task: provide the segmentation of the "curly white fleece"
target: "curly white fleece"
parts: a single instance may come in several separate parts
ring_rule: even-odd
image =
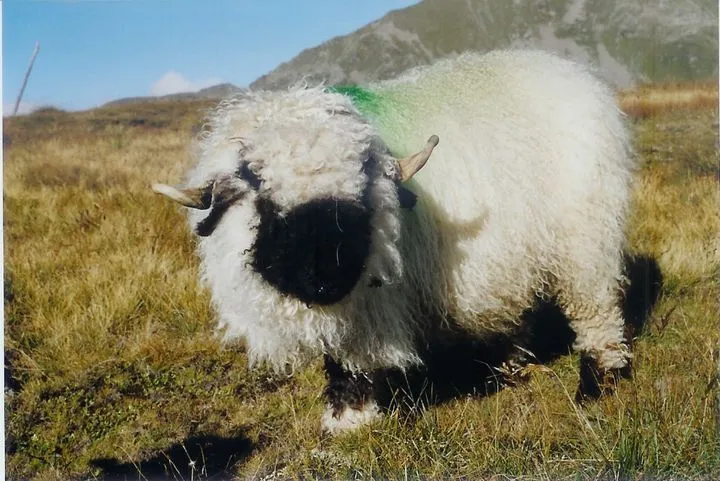
[[[402,224],[395,185],[383,172],[392,173],[395,165],[369,123],[361,117],[345,95],[325,93],[318,88],[297,88],[285,93],[249,93],[221,104],[211,117],[209,127],[199,144],[200,160],[187,179],[188,185],[202,185],[219,175],[235,172],[240,161],[248,161],[250,168],[264,180],[259,193],[249,190],[244,200],[230,208],[212,235],[199,240],[203,281],[209,286],[226,338],[241,337],[246,339],[251,362],[267,360],[276,368],[295,367],[320,352],[327,352],[342,360],[347,368],[354,369],[418,363],[414,342],[424,323],[419,309],[410,302],[414,296],[403,275],[403,257],[399,249]],[[273,289],[246,265],[257,221],[254,203],[255,195],[268,195],[281,209],[281,215],[303,202],[319,197],[358,200],[369,181],[370,202],[374,207],[371,222],[373,247],[361,279],[352,293],[336,305],[310,307]],[[207,211],[189,210],[191,228],[207,215]],[[361,170],[372,152],[378,168],[368,170],[369,178]],[[381,279],[385,288],[369,290],[371,278]]]
[[[575,347],[596,357],[602,367],[622,367],[627,359],[617,295],[623,278],[621,268],[625,218],[633,164],[623,120],[611,92],[582,66],[542,52],[503,51],[484,55],[468,54],[411,71],[399,79],[369,86],[378,95],[379,110],[369,118],[362,116],[346,96],[300,85],[282,92],[248,92],[222,103],[209,118],[209,131],[199,140],[198,162],[187,178],[187,185],[201,185],[218,175],[235,172],[242,157],[263,180],[262,189],[285,211],[313,198],[332,196],[341,199],[359,199],[368,181],[373,208],[371,253],[362,279],[347,297],[334,306],[309,306],[275,291],[246,265],[257,219],[253,192],[229,209],[212,235],[198,240],[203,280],[209,288],[227,338],[245,337],[251,361],[267,361],[278,369],[300,364],[321,353],[329,353],[351,370],[417,364],[416,341],[447,317],[476,332],[512,331],[522,311],[532,305],[536,296],[556,296],[570,318],[577,335]],[[428,135],[439,134],[440,142],[427,165],[406,185],[419,196],[414,210],[400,209],[394,184],[382,173],[392,173],[396,166],[387,149],[400,156],[420,149]],[[208,212],[190,209],[188,217],[193,228]],[[372,155],[379,167],[364,174],[361,166]],[[381,288],[368,288],[371,276],[384,280]]]

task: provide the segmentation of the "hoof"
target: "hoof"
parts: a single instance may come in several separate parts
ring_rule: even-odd
[[[589,401],[597,400],[602,396],[610,394],[614,391],[620,378],[626,378],[631,377],[631,370],[630,363],[621,368],[615,369],[603,369],[599,368],[596,360],[589,356],[581,356],[580,373],[580,382],[575,397],[575,401],[580,404]]]
[[[382,417],[379,407],[374,401],[365,403],[361,409],[354,409],[349,406],[345,406],[343,410],[338,412],[329,405],[321,419],[321,426],[324,433],[334,435],[354,430],[362,426],[370,423]]]

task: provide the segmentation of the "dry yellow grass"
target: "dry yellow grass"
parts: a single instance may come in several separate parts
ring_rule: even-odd
[[[688,83],[646,84],[621,92],[620,99],[622,109],[633,118],[644,118],[678,110],[688,110],[711,109],[718,107],[718,83],[716,79],[715,81]]]
[[[180,210],[155,196],[148,187],[153,180],[176,181],[188,160],[189,138],[207,104],[148,104],[72,114],[49,111],[5,121],[5,323],[6,365],[14,391],[5,396],[9,476],[14,479],[102,478],[113,473],[132,479],[229,477],[322,478],[450,478],[653,479],[657,478],[712,479],[720,478],[720,400],[718,396],[718,299],[720,295],[720,264],[716,104],[684,102],[681,109],[661,107],[636,117],[633,127],[641,163],[629,233],[633,251],[654,257],[663,271],[664,285],[659,304],[635,343],[635,378],[622,381],[616,394],[581,409],[571,400],[578,376],[576,355],[563,356],[549,365],[532,368],[529,382],[485,398],[460,397],[418,412],[413,420],[396,413],[375,425],[333,440],[319,437],[323,376],[317,364],[281,380],[248,369],[241,345],[223,349],[212,337],[213,318],[208,295],[198,287],[193,243]],[[645,86],[645,98],[681,98],[681,85],[658,93]]]

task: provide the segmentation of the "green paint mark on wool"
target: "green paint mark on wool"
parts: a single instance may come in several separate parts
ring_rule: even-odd
[[[372,115],[380,113],[381,98],[377,93],[362,87],[354,85],[338,85],[326,88],[327,92],[339,93],[350,98],[355,106],[365,115]]]

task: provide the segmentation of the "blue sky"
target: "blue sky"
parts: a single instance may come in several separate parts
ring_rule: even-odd
[[[181,90],[196,89],[223,82],[244,86],[306,48],[314,46],[332,37],[349,33],[393,10],[415,4],[416,0],[77,0],[3,0],[2,4],[3,76],[3,105],[6,109],[14,104],[36,40],[40,42],[40,51],[23,98],[26,108],[42,105],[52,105],[69,110],[86,109],[120,97],[170,93]]]

